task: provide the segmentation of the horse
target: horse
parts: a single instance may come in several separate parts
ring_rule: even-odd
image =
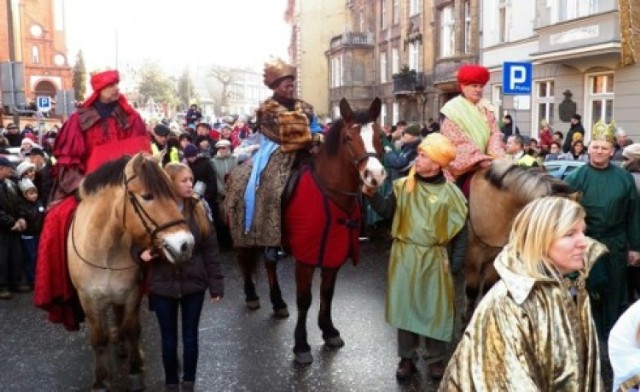
[[[107,390],[110,334],[116,340],[119,357],[128,358],[129,372],[129,390],[141,390],[145,388],[142,374],[143,360],[139,343],[141,330],[139,312],[142,294],[141,286],[142,266],[133,255],[132,247],[148,248],[153,246],[166,259],[175,264],[190,260],[194,240],[184,219],[175,202],[171,182],[158,163],[140,152],[133,157],[125,157],[106,163],[84,178],[80,186],[80,201],[72,219],[67,236],[67,248],[68,266],[71,281],[76,290],[89,327],[90,341],[94,355],[94,379],[92,390],[97,391]],[[113,327],[109,332],[109,309],[113,310]]]
[[[357,262],[358,242],[360,227],[360,190],[363,185],[375,188],[382,185],[386,177],[386,173],[379,159],[382,154],[381,129],[376,122],[381,110],[381,102],[377,97],[366,111],[354,112],[345,98],[340,101],[340,119],[333,123],[317,153],[310,158],[289,181],[283,202],[283,245],[296,259],[295,277],[298,317],[294,335],[295,339],[294,353],[296,362],[305,364],[313,361],[307,341],[306,316],[311,303],[311,288],[315,268],[319,267],[321,271],[319,326],[327,346],[337,348],[344,345],[338,330],[333,326],[331,315],[331,304],[338,271],[349,257]],[[256,262],[262,249],[236,247],[237,259],[244,274],[247,308],[255,309],[259,308],[259,301],[252,278]],[[276,318],[283,318],[289,315],[280,290],[275,262],[266,262],[270,294]],[[312,185],[310,191],[302,191],[302,184]],[[326,216],[332,217],[323,221]]]
[[[516,215],[527,204],[537,198],[545,196],[556,196],[567,197],[575,200],[577,196],[566,183],[538,169],[529,169],[505,160],[498,160],[489,168],[478,171],[471,180],[469,202],[469,242],[466,257],[464,277],[466,302],[463,321],[470,320],[480,293],[485,294],[499,279],[492,262],[508,241],[511,228]]]

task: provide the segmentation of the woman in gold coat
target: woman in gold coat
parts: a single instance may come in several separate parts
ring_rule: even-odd
[[[515,219],[509,242],[495,260],[495,267],[501,279],[485,296],[476,310],[447,368],[439,391],[604,391],[601,379],[598,340],[585,285],[585,280],[596,258],[607,250],[603,245],[585,236],[585,212],[579,204],[565,198],[547,197],[535,200],[524,208]]]

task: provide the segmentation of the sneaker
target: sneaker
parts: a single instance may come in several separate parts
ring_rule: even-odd
[[[167,384],[165,387],[165,392],[180,392],[180,388],[178,384]]]
[[[192,381],[185,381],[182,383],[182,387],[181,391],[184,392],[194,392],[194,382]]]
[[[5,287],[0,289],[0,299],[8,300],[9,299],[13,298],[13,294]]]
[[[18,286],[16,290],[19,293],[27,293],[32,291],[33,290],[31,286],[27,284],[22,284]]]
[[[417,373],[417,369],[412,359],[407,358],[403,358],[400,362],[397,369],[396,374],[396,379],[399,381],[405,381],[412,377],[413,375]]]

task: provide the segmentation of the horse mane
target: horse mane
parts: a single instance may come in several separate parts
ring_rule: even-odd
[[[132,158],[128,155],[123,157],[106,163],[90,174],[85,177],[82,184],[82,195],[89,195],[94,194],[104,188],[123,185],[125,168]],[[134,162],[134,171],[142,183],[145,190],[155,196],[169,198],[173,198],[174,194],[172,186],[167,176],[157,163],[153,160],[138,156]]]
[[[508,161],[495,161],[490,168],[485,174],[485,178],[494,186],[499,189],[508,189],[518,197],[523,200],[532,200],[539,197],[554,195],[567,197],[571,195],[573,191],[570,186],[561,180],[550,175],[539,169],[529,169]]]
[[[82,183],[82,193],[86,195],[93,194],[106,187],[121,185],[124,179],[124,170],[131,158],[130,156],[124,156],[120,158],[106,163],[101,166],[90,174],[85,177]]]
[[[345,121],[341,118],[333,122],[329,131],[325,135],[323,146],[328,156],[333,156],[337,155],[341,141],[340,135]],[[367,109],[366,111],[358,111],[353,114],[353,122],[357,124],[364,125],[374,121],[376,119],[371,119],[370,113]]]

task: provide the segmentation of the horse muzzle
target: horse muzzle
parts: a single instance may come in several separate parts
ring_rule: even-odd
[[[361,174],[361,179],[364,185],[368,187],[377,188],[383,185],[387,175],[386,170],[380,164],[380,167],[374,167],[372,168],[366,167]]]
[[[162,240],[162,251],[167,260],[174,264],[179,264],[187,261],[191,259],[194,246],[194,238],[192,234],[186,231],[178,231],[165,235]]]

